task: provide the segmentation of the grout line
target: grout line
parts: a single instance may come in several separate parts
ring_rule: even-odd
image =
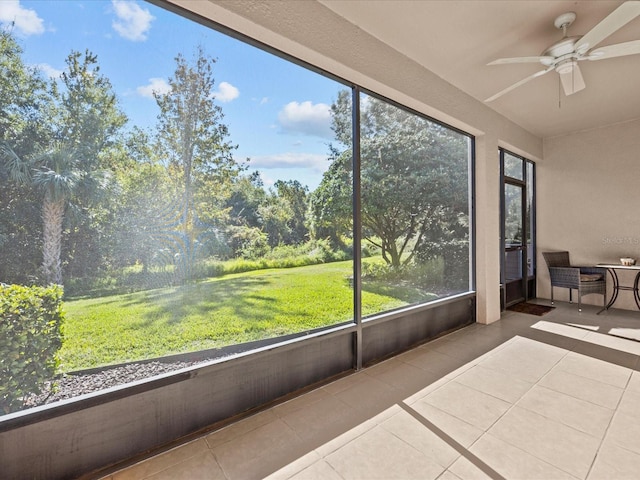
[[[415,419],[459,453],[463,457],[469,461],[492,479],[497,480],[506,480],[505,478],[462,445],[415,410],[403,402],[400,402],[398,405]]]
[[[586,479],[588,477],[592,470],[599,455],[603,445],[609,433],[609,431],[614,420],[617,416],[619,412],[618,411],[623,398],[627,390],[632,377],[633,377],[633,370],[628,378],[622,393],[619,398],[617,402],[612,415],[610,419],[598,446],[598,448],[591,464],[588,470]],[[621,445],[620,447],[624,449]]]

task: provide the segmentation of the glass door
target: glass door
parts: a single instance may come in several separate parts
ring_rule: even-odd
[[[527,246],[525,240],[524,202],[525,198],[525,186],[504,182],[504,209],[503,213],[504,223],[504,268],[505,308],[526,299],[526,274],[525,270]]]
[[[534,163],[529,161],[501,149],[501,174],[503,187],[501,194],[501,246],[503,253],[501,257],[501,304],[503,309],[515,304],[535,297],[535,209],[534,186]]]

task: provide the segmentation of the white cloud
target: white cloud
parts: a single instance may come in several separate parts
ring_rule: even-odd
[[[332,132],[330,126],[331,114],[329,105],[322,103],[314,104],[309,101],[299,103],[294,101],[287,104],[278,114],[278,120],[283,132],[288,133],[299,133],[316,136],[324,138],[333,138]]]
[[[63,71],[55,68],[48,64],[44,63],[40,64],[35,65],[35,67],[41,71],[49,78],[53,79],[57,79],[61,78]]]
[[[271,177],[263,172],[258,172],[260,173],[260,177],[264,185],[268,187],[272,187],[274,186],[277,179]]]
[[[38,15],[36,11],[32,9],[28,9],[21,6],[19,0],[2,0],[0,3],[0,22],[4,22],[8,23],[15,22],[15,28],[19,33],[27,36],[41,34],[45,31],[43,21]]]
[[[325,172],[328,168],[330,163],[325,155],[320,154],[287,152],[279,154],[251,157],[249,161],[249,166],[258,169],[298,169],[302,168],[309,169],[320,174]]]
[[[215,98],[221,102],[226,103],[231,101],[235,99],[239,96],[239,89],[227,82],[221,82],[218,87],[218,91],[214,93]]]
[[[154,77],[149,79],[149,85],[140,86],[136,88],[136,92],[141,96],[150,98],[154,98],[153,92],[158,94],[163,95],[167,93],[172,89],[165,79],[159,78]]]
[[[117,19],[112,22],[113,29],[122,37],[128,40],[135,41],[143,41],[147,39],[147,33],[151,26],[151,22],[156,18],[150,14],[149,10],[141,8],[138,4],[130,1],[120,0],[112,0],[112,4]]]

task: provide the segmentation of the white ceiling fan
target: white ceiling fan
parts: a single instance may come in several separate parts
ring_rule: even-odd
[[[563,38],[549,47],[539,56],[503,58],[492,61],[487,65],[497,65],[517,63],[541,63],[545,68],[523,79],[485,100],[485,102],[490,102],[534,79],[554,70],[559,74],[565,95],[570,95],[585,88],[585,83],[578,65],[579,61],[587,60],[591,61],[636,54],[640,54],[640,40],[631,41],[602,47],[596,47],[599,43],[635,18],[640,15],[640,1],[628,1],[622,4],[583,36],[576,36],[568,37],[566,32],[568,27],[574,22],[577,15],[573,12],[566,13],[557,17],[554,22],[555,27],[563,30]]]

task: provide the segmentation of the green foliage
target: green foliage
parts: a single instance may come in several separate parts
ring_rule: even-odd
[[[107,77],[101,74],[97,56],[88,50],[83,53],[72,51],[65,60],[67,66],[61,77],[63,89],[59,91],[56,84],[52,85],[52,96],[56,102],[55,116],[53,121],[57,137],[72,147],[83,161],[85,170],[91,171],[100,168],[100,154],[116,140],[116,136],[127,121],[127,117],[120,109],[110,81]]]
[[[213,176],[215,181],[221,184],[239,173],[239,165],[232,159],[232,153],[237,147],[229,143],[228,138],[229,134],[227,126],[222,122],[223,116],[222,108],[215,103],[215,81],[213,75],[213,67],[216,61],[213,57],[207,55],[201,45],[196,49],[194,62],[189,63],[182,53],[175,57],[176,67],[173,75],[168,81],[171,90],[165,93],[153,92],[160,111],[158,118],[159,146],[161,152],[169,162],[180,170],[188,194],[196,174]]]
[[[140,162],[133,162],[118,169],[117,174],[119,203],[115,208],[115,220],[117,227],[114,232],[113,263],[118,268],[141,263],[144,273],[155,267],[163,268],[174,263],[166,237],[171,235],[180,213],[179,207],[175,201],[177,190],[164,167],[150,160]],[[138,148],[145,148],[142,144]]]
[[[352,258],[349,252],[333,250],[328,240],[323,240],[313,240],[300,245],[280,245],[255,258],[238,258],[221,262],[207,262],[201,278],[218,276],[226,274],[246,272],[264,269],[275,269],[299,267],[346,260]]]
[[[36,67],[30,67],[22,59],[23,51],[10,29],[0,24],[0,279],[5,282],[18,283],[31,283],[40,263],[41,210],[33,201],[34,192],[28,182],[32,167],[20,160],[34,152],[34,143],[46,139],[44,132],[47,123],[44,105],[45,101],[46,84]]]
[[[271,268],[245,273],[271,261],[263,259],[258,261],[236,260],[224,263],[225,275],[192,284],[101,298],[93,298],[66,302],[65,341],[61,353],[61,370],[66,371],[119,362],[137,360],[170,354],[225,346],[299,332],[348,320],[353,317],[353,291],[347,279],[353,275],[352,261],[337,262],[283,269]],[[366,316],[411,304],[436,299],[437,295],[415,285],[396,284],[387,278],[366,278],[362,294],[362,313]],[[431,273],[423,272],[426,276],[441,273],[441,264],[430,262]],[[381,258],[366,260],[376,262],[386,269]]]
[[[248,229],[257,234],[262,246],[267,248],[258,256],[245,258],[241,257],[223,260],[215,256],[200,260],[192,270],[191,282],[234,273],[240,273],[272,268],[291,268],[346,260],[352,258],[351,249],[333,250],[328,239],[312,240],[300,245],[280,245],[270,250],[264,243],[264,235],[259,229]],[[93,277],[79,277],[68,280],[65,286],[66,299],[89,296],[98,297],[177,285],[185,283],[176,278],[176,266],[170,261],[174,256],[167,254],[169,258],[163,263],[162,258],[156,258],[147,266],[140,262],[120,267]],[[249,227],[233,227],[240,231]]]
[[[229,221],[231,225],[253,227],[259,228],[261,225],[258,215],[258,208],[265,202],[266,196],[263,182],[258,171],[253,173],[241,175],[234,183],[229,197],[226,202],[226,205],[229,209]]]
[[[379,260],[380,258],[371,258],[363,261],[362,266],[362,273],[363,281],[375,281],[398,285],[412,285],[418,287],[424,287],[432,288],[442,283],[443,272],[442,271],[442,262],[438,260],[428,260],[417,263],[412,263],[395,267]]]
[[[363,280],[371,280],[386,281],[388,282],[401,280],[405,275],[405,273],[409,268],[401,266],[395,267],[382,262],[370,262],[363,262],[362,267],[362,276]]]
[[[352,158],[351,149],[342,152],[331,146],[330,158],[331,163],[328,169],[324,174],[321,182],[317,189],[309,195],[307,221],[310,234],[312,238],[329,238],[333,247],[339,249],[345,247],[344,239],[352,236],[353,224],[353,214],[352,171],[351,166]]]
[[[184,211],[182,221],[186,233],[193,228],[192,221],[194,207],[200,217],[205,219],[211,206],[210,199],[219,200],[215,197],[225,190],[230,180],[236,177],[242,169],[232,156],[233,150],[237,148],[228,141],[229,134],[227,126],[222,122],[223,116],[222,108],[215,103],[215,83],[213,75],[213,66],[216,60],[206,54],[200,45],[196,50],[194,61],[190,64],[181,53],[175,57],[176,67],[174,74],[168,81],[171,90],[165,93],[153,93],[160,110],[158,118],[158,147],[163,159],[171,165],[175,173],[182,180]],[[205,191],[199,197],[193,187],[208,185],[215,185],[210,191]]]
[[[269,249],[268,238],[267,234],[257,227],[243,226],[229,226],[227,232],[229,237],[228,242],[234,254],[244,259],[253,260],[258,259],[268,253]]]
[[[77,275],[96,270],[104,258],[99,247],[100,237],[110,223],[98,201],[108,182],[108,176],[103,168],[101,156],[114,143],[116,134],[127,120],[119,109],[109,80],[101,75],[96,56],[87,51],[84,55],[74,51],[66,58],[67,68],[60,83],[52,82],[48,90],[31,74],[31,83],[25,84],[28,91],[15,93],[15,98],[11,97],[7,109],[21,112],[22,117],[11,125],[13,129],[22,128],[21,134],[12,136],[5,145],[10,145],[15,154],[12,162],[7,162],[6,147],[0,169],[20,193],[18,200],[41,205],[42,232],[36,242],[40,243],[42,263],[40,271],[30,270],[26,275],[32,278],[42,276],[45,283],[63,283],[62,271],[65,264]],[[32,231],[36,219],[31,216],[14,223],[11,218],[15,206],[4,207],[0,204],[0,218],[7,231],[6,235],[26,238],[20,232],[25,229]],[[8,62],[10,71],[21,71],[28,76],[19,56],[13,55]],[[21,244],[9,244],[12,254],[16,258],[24,255],[17,251]],[[25,99],[20,96],[28,93],[27,100],[34,103],[28,110],[24,109]],[[16,265],[23,269],[30,268],[32,261]],[[15,261],[11,261],[10,273],[16,266]]]
[[[350,259],[351,255],[345,251],[338,251],[333,249],[328,239],[321,239],[317,240],[312,240],[300,245],[280,245],[276,247],[263,257],[269,263],[274,264],[274,268],[281,268],[278,263],[298,264],[296,266],[325,263]]]
[[[443,276],[441,285],[447,288],[449,293],[455,293],[467,291],[469,287],[469,242],[465,237],[460,239],[450,239],[446,241],[433,242],[425,243],[417,254],[416,259],[422,262],[427,262],[436,259],[441,259],[444,266]]]
[[[362,273],[363,291],[373,292],[382,295],[387,295],[403,301],[407,304],[413,304],[435,300],[439,296],[433,290],[439,290],[442,283],[442,262],[430,261],[418,264],[413,263],[397,266],[389,265],[379,257],[366,259],[362,264]]]
[[[56,354],[61,346],[61,327],[63,316],[61,302],[62,290],[59,286],[44,287],[27,287],[15,285],[0,285],[0,410],[6,414],[20,409],[26,396],[40,393],[44,382],[53,377],[58,363]]]
[[[395,267],[411,263],[416,252],[425,241],[438,242],[437,231],[430,227],[435,222],[456,221],[455,214],[468,212],[468,142],[465,136],[389,103],[372,97],[363,97],[361,112],[360,164],[362,237],[378,247],[385,262]],[[351,154],[348,149],[351,143],[351,121],[352,113],[350,95],[342,92],[332,107],[332,126],[337,139],[347,150],[341,151],[336,147],[332,148],[331,163],[318,189],[310,196],[311,231],[316,235],[326,229],[346,235],[352,207],[351,178]]]
[[[289,235],[283,238],[283,243],[292,244],[302,244],[307,238],[309,233],[305,223],[305,219],[307,208],[308,187],[304,186],[297,180],[287,180],[289,181],[277,180],[274,185],[278,199],[286,205],[286,209],[288,213],[287,228]]]
[[[427,236],[428,240],[422,243],[416,251],[416,261],[424,263],[438,259],[442,260],[444,272],[441,285],[447,289],[449,293],[457,293],[469,290],[469,254],[469,224],[467,215],[455,212],[451,209],[443,209],[437,219],[430,223]]]
[[[10,31],[5,29],[0,23],[0,141],[7,141],[11,143],[20,157],[30,153],[33,141],[39,137],[43,124],[42,107],[46,85],[37,68],[33,66],[28,66],[22,59],[23,50]]]
[[[271,269],[248,273],[231,274],[192,284],[122,295],[65,302],[65,340],[60,355],[62,372],[113,363],[143,359],[175,353],[214,348],[300,332],[353,319],[353,292],[347,279],[353,272],[352,261],[346,261],[286,269]],[[403,306],[408,302],[381,290],[380,292],[369,290],[363,292],[363,314],[368,315]]]

